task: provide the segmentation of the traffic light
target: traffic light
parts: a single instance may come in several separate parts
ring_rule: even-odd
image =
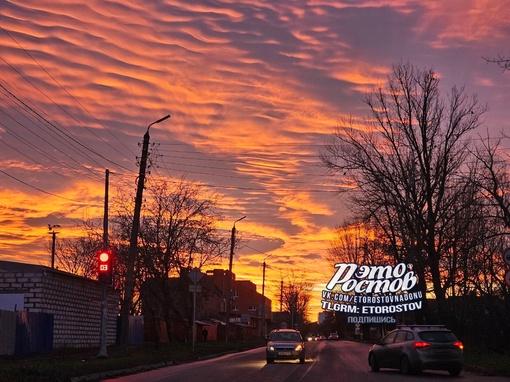
[[[112,277],[112,256],[110,250],[101,250],[98,254],[98,277],[99,281],[105,284],[110,284]]]

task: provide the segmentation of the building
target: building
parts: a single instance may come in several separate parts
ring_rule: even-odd
[[[256,336],[263,336],[271,320],[271,300],[257,291],[255,284],[248,280],[236,280],[235,274],[221,269],[206,271],[206,275],[211,278],[214,285],[223,292],[224,296],[227,296],[228,277],[231,276],[231,296],[232,300],[230,316],[230,322],[243,325],[255,330]],[[226,306],[222,308],[226,311]]]
[[[50,336],[44,342],[51,341],[51,347],[58,348],[68,348],[91,347],[100,346],[102,284],[97,281],[44,266],[5,261],[0,261],[0,310],[4,313],[0,317],[10,322],[8,317],[12,317],[15,313],[30,326],[27,330],[31,336],[37,330]],[[114,344],[116,340],[116,326],[119,309],[119,294],[110,287],[106,287],[108,291],[107,338],[107,344]],[[4,320],[0,325],[2,333],[7,331],[5,325],[11,325]],[[37,340],[29,338],[33,345]]]
[[[205,328],[208,332],[207,339],[213,341],[224,336],[224,301],[223,293],[215,286],[208,277],[202,277],[196,286],[187,275],[181,278],[177,277],[157,280],[153,278],[145,280],[141,290],[142,306],[142,312],[144,319],[144,336],[147,341],[169,342],[174,341],[190,341],[192,335],[191,328],[193,320],[193,309],[195,314],[196,332],[195,339],[203,339],[203,332]],[[192,293],[197,293],[194,299]],[[192,292],[195,287],[197,292]]]
[[[262,338],[271,318],[271,300],[257,292],[255,283],[245,280],[236,280],[235,275],[225,270],[216,269],[207,272],[198,282],[195,286],[189,277],[167,279],[164,287],[154,280],[147,280],[142,290],[142,311],[145,321],[145,334],[146,340],[157,340],[164,342],[175,340],[180,341],[189,340],[191,331],[193,302],[192,291],[197,286],[195,313],[195,338],[199,340],[203,339],[202,333],[207,330],[207,340],[214,340],[225,339],[227,310],[226,303],[228,280],[229,274],[231,278],[232,301],[229,319],[231,336],[238,339]],[[163,289],[173,306],[164,306]]]

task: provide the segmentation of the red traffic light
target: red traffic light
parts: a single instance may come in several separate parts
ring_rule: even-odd
[[[102,272],[108,272],[110,267],[109,268],[110,257],[109,253],[105,251],[102,251],[99,255],[99,271]]]
[[[100,282],[106,283],[111,283],[112,267],[112,257],[110,252],[106,250],[101,250],[98,254],[98,276]]]

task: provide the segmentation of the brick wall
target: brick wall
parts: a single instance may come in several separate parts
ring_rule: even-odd
[[[54,314],[54,323],[53,344],[55,348],[84,347],[94,347],[100,345],[100,330],[102,286],[99,282],[74,275],[47,267],[13,262],[0,261],[0,300],[1,294],[14,293],[24,293],[24,310],[31,312],[41,312]],[[108,288],[107,344],[115,344],[119,296],[112,288]]]

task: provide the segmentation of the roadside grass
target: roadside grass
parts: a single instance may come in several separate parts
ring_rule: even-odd
[[[49,354],[34,355],[23,357],[12,357],[4,356],[0,357],[0,382],[89,382],[98,381],[105,378],[149,370],[155,368],[169,365],[189,362],[229,352],[235,352],[257,347],[264,346],[265,342],[261,340],[254,341],[237,341],[226,344],[221,341],[202,343],[197,343],[193,353],[190,343],[179,343],[161,344],[158,351],[152,343],[126,349],[114,346],[108,346],[108,358],[97,358],[99,348],[55,350]],[[475,372],[484,375],[491,375],[510,376],[510,355],[482,352],[468,352],[465,355],[466,370]]]
[[[470,351],[465,351],[464,356],[466,368],[464,369],[483,375],[491,375],[506,376],[510,377],[510,354],[504,354],[492,352]]]
[[[108,377],[121,375],[123,370],[128,374],[163,366],[188,362],[209,357],[214,355],[240,351],[265,345],[263,341],[240,341],[225,343],[220,341],[216,342],[197,343],[193,353],[190,343],[179,343],[161,344],[157,351],[154,344],[148,343],[142,346],[132,347],[125,349],[110,345],[107,350],[108,358],[97,358],[99,348],[55,350],[49,354],[20,357],[0,357],[0,382],[63,382],[96,381]]]

